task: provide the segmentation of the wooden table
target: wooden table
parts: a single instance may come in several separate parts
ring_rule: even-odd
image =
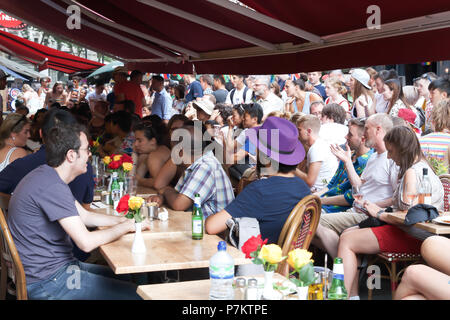
[[[209,300],[210,280],[206,279],[206,280],[189,281],[169,283],[146,285],[138,286],[137,293],[145,300]],[[286,278],[276,272],[274,275],[274,283],[280,281],[286,281]],[[254,276],[258,281],[264,279],[263,275]],[[243,277],[248,279],[253,277]]]
[[[100,247],[100,252],[116,274],[121,274],[187,269],[209,267],[209,260],[213,254],[217,253],[217,243],[222,240],[219,236],[205,234],[203,240],[192,240],[192,236],[191,231],[182,231],[162,232],[158,233],[150,231],[145,231],[143,235],[147,251],[145,254],[132,254],[131,249],[134,237],[134,234],[127,234],[115,241]],[[251,263],[250,259],[245,259],[245,255],[237,249],[231,246],[227,246],[227,251],[233,258],[236,265]]]
[[[429,222],[423,222],[419,223],[416,223],[414,226],[416,227],[438,235],[450,235],[450,225],[438,224],[439,223]],[[398,223],[404,224],[405,217],[407,213],[407,212],[397,212],[393,213],[387,213],[392,219]],[[450,212],[445,212],[447,213],[442,213],[441,215],[449,216],[450,219]]]

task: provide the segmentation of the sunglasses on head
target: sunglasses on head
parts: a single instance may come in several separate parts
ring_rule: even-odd
[[[26,120],[26,116],[24,114],[14,125],[11,130],[11,131],[15,131],[14,130],[19,124],[21,122],[25,120]]]

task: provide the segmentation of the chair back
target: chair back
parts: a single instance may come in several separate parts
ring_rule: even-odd
[[[309,195],[302,199],[293,209],[287,219],[283,227],[278,240],[278,245],[281,247],[283,256],[287,256],[290,251],[298,248],[307,250],[309,248],[312,238],[313,238],[319,222],[321,210],[321,202],[319,197],[314,195]],[[289,272],[289,266],[285,260],[279,264],[277,272],[286,276]]]
[[[446,212],[450,211],[450,174],[443,174],[439,176],[439,177],[444,189],[444,211]]]
[[[27,294],[25,272],[17,250],[15,245],[4,215],[5,210],[3,206],[5,203],[9,203],[9,199],[2,194],[0,197],[0,228],[1,226],[0,239],[1,260],[2,272],[1,276],[2,282],[2,290],[1,294],[3,299],[6,292],[6,269],[15,284],[16,288],[16,296],[18,300],[27,300]]]
[[[256,172],[254,168],[248,168],[244,173],[241,179],[239,180],[238,185],[236,191],[236,195],[237,195],[248,185],[252,182],[258,179],[257,178]]]

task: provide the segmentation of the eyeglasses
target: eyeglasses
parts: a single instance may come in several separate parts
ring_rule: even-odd
[[[26,116],[24,114],[14,125],[11,129],[11,132],[14,131],[14,130],[19,124],[21,122],[25,120],[26,120]]]

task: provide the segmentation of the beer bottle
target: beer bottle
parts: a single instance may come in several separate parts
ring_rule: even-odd
[[[199,194],[195,194],[194,203],[192,214],[192,239],[197,240],[201,240],[203,237],[203,213],[202,213],[200,196]]]
[[[112,179],[110,194],[111,198],[111,205],[113,205],[113,209],[116,209],[117,206],[119,201],[120,201],[120,185],[119,185],[117,172],[113,172]]]
[[[333,272],[333,278],[332,282],[331,287],[328,292],[328,300],[346,300],[348,295],[344,283],[344,273],[343,262],[342,258],[337,257],[334,259]]]

